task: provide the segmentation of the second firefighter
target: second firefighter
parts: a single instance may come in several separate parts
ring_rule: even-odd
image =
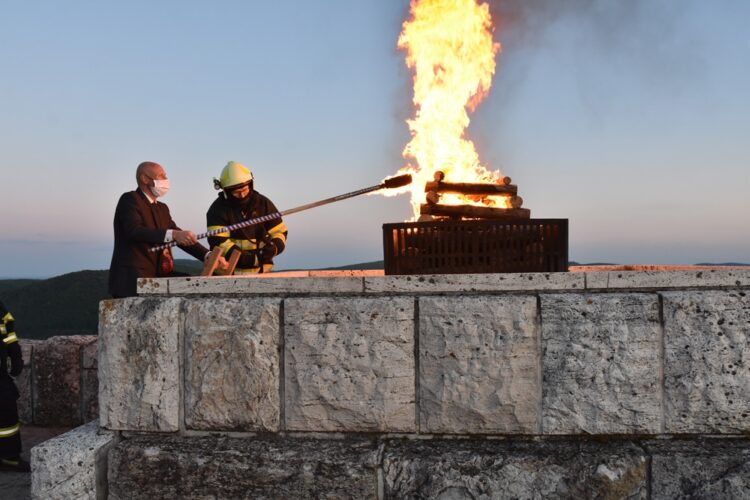
[[[214,179],[214,187],[221,191],[208,210],[207,215],[207,226],[209,231],[228,226],[249,219],[279,212],[274,204],[266,197],[254,190],[253,175],[247,167],[239,163],[231,161],[223,169],[219,179]],[[273,267],[273,258],[284,250],[286,245],[287,229],[280,216],[267,222],[248,227],[220,233],[208,238],[210,248],[220,247],[224,257],[229,258],[233,250],[239,250],[241,255],[234,272],[236,274],[268,273]]]

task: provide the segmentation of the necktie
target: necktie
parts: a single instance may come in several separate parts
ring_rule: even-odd
[[[170,249],[164,249],[160,257],[159,262],[159,266],[160,276],[168,276],[172,272],[174,268],[174,264],[172,255]]]

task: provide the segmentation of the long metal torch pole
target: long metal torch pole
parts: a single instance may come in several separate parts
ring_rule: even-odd
[[[318,201],[296,207],[282,211],[273,213],[239,222],[231,225],[204,232],[196,235],[196,239],[202,239],[222,233],[229,232],[238,229],[255,225],[295,213],[332,203],[378,190],[386,188],[394,188],[406,185],[411,182],[411,177],[409,174],[387,179],[380,184],[366,188]],[[178,245],[175,240],[167,243],[162,244],[152,247],[150,251],[155,252]]]

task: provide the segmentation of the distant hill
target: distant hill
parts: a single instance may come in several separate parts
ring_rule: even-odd
[[[20,288],[38,281],[40,281],[36,279],[0,279],[0,295],[4,292]]]
[[[20,338],[28,338],[43,339],[55,335],[96,334],[97,330],[99,301],[107,297],[107,271],[78,271],[45,280],[0,280],[0,298],[16,319],[16,328]],[[17,282],[10,284],[10,289],[7,281]],[[19,285],[18,281],[28,281]]]

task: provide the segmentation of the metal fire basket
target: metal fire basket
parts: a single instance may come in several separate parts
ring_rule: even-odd
[[[384,265],[386,275],[422,274],[492,273],[534,272],[567,272],[568,262],[568,219],[526,219],[514,221],[486,220],[440,220],[424,222],[392,223],[383,225]]]

